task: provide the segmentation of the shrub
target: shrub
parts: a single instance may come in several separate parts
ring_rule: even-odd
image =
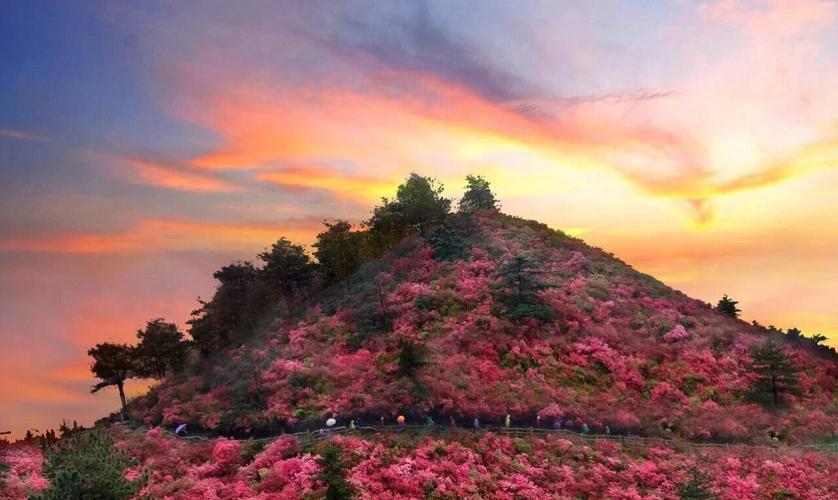
[[[126,456],[114,447],[113,439],[103,433],[95,431],[89,433],[79,434],[59,445],[57,449],[48,454],[45,469],[45,475],[51,486],[34,498],[46,500],[59,500],[75,498],[84,499],[130,499],[143,483],[142,479],[130,481],[124,477],[124,471],[130,465]]]
[[[345,500],[352,497],[352,488],[350,484],[346,479],[346,467],[342,459],[342,453],[340,447],[334,443],[329,442],[320,451],[320,464],[322,471],[319,478],[327,485],[325,496],[326,500]]]

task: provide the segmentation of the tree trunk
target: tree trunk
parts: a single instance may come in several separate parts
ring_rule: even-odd
[[[124,390],[124,382],[119,382],[117,385],[120,397],[121,403],[121,410],[120,412],[122,420],[124,420],[126,413],[127,408],[127,404],[125,395]]]

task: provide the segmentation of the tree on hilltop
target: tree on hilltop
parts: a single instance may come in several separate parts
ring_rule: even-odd
[[[500,207],[493,192],[491,191],[489,182],[481,176],[468,175],[466,178],[467,183],[465,192],[459,203],[459,210],[462,212],[472,212],[480,210],[496,210]]]
[[[435,179],[422,176],[414,172],[410,174],[407,180],[398,187],[395,199],[382,198],[382,205],[374,209],[372,217],[366,222],[373,232],[388,233],[402,236],[418,229],[423,236],[428,226],[441,222],[450,211],[451,201],[443,196],[444,186]]]
[[[738,303],[739,302],[731,299],[725,294],[719,301],[715,309],[723,314],[724,314],[734,318],[738,317],[741,311],[737,306]]]

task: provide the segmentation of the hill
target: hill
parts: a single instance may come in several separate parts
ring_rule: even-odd
[[[208,362],[201,373],[173,376],[131,407],[147,424],[172,426],[182,423],[226,433],[272,432],[334,417],[345,424],[354,419],[372,423],[405,415],[409,421],[448,420],[500,422],[508,413],[514,422],[546,425],[645,435],[677,435],[691,439],[762,442],[776,435],[787,442],[800,443],[830,437],[838,426],[836,403],[837,364],[834,359],[789,343],[783,336],[732,318],[639,272],[609,254],[538,223],[491,212],[453,215],[426,237],[416,234],[310,301],[303,320],[290,324],[278,319],[240,347],[231,348]],[[788,395],[781,409],[759,404],[750,394],[754,379],[752,352],[770,338],[785,346],[799,373],[799,393]]]

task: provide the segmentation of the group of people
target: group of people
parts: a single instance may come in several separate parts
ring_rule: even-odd
[[[326,428],[333,428],[337,423],[337,415],[334,414],[325,421]],[[400,426],[406,425],[408,419],[403,415],[398,415],[395,419],[396,424]],[[552,428],[556,430],[561,430],[563,426],[561,419],[556,418],[552,422]],[[506,414],[503,420],[503,424],[505,428],[510,428],[512,423],[512,419],[510,414]],[[349,422],[348,428],[355,429],[361,426],[360,421],[353,418]],[[480,429],[481,425],[480,416],[475,416],[472,422],[473,429]],[[429,427],[435,426],[436,424],[432,416],[428,415],[425,420],[425,425]],[[580,428],[583,433],[590,433],[590,428],[587,423],[582,422]],[[459,427],[454,416],[449,416],[449,427]],[[380,416],[380,426],[385,426],[388,420],[386,416]],[[536,427],[542,427],[542,420],[541,416],[536,416]],[[605,425],[604,430],[606,434],[610,434],[610,427]],[[567,422],[564,427],[569,428],[571,423]]]

